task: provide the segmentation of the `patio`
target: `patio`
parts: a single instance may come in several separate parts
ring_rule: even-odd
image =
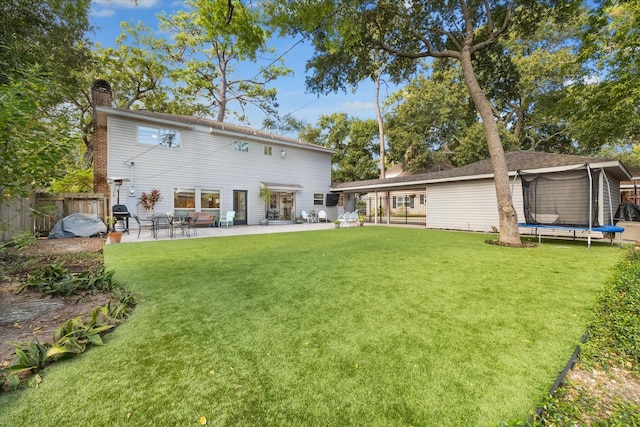
[[[166,230],[160,230],[157,239],[155,239],[150,229],[142,229],[138,239],[138,225],[133,221],[131,222],[129,235],[125,232],[122,237],[121,243],[126,243],[147,241],[198,238],[211,237],[223,237],[240,235],[263,234],[332,229],[336,227],[332,222],[324,223],[313,223],[274,225],[236,225],[228,227],[198,227],[195,234],[191,231],[190,236],[184,235],[179,230],[175,230],[174,237],[171,237]]]

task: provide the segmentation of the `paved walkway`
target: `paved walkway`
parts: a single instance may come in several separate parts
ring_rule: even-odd
[[[175,239],[233,236],[239,235],[262,234],[316,230],[331,229],[335,228],[333,222],[323,223],[279,225],[266,225],[268,226],[254,225],[249,226],[243,225],[237,225],[228,227],[201,227],[197,228],[196,233],[191,232],[190,236],[182,235],[180,230],[175,230]],[[137,224],[133,224],[135,228],[130,228],[130,234],[124,233],[120,243],[126,243],[147,241],[151,241],[155,240],[152,235],[151,230],[142,228],[139,239]],[[161,230],[158,235],[158,240],[170,240],[172,239],[165,230]]]

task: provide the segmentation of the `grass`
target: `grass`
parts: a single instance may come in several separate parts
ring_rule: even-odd
[[[106,265],[117,270],[117,277],[145,297],[129,321],[108,338],[106,347],[92,349],[77,360],[61,363],[44,372],[41,387],[16,394],[0,395],[0,425],[197,425],[201,416],[211,425],[393,425],[496,425],[503,420],[524,419],[534,411],[584,333],[597,294],[625,251],[606,245],[567,242],[543,244],[540,248],[513,249],[484,244],[487,235],[380,227],[365,227],[341,230],[110,245],[105,248]]]

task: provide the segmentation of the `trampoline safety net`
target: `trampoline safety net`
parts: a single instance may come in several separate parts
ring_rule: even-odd
[[[554,225],[580,227],[598,227],[598,200],[599,176],[600,172],[589,169],[582,170],[544,174],[521,175],[525,218],[527,224]],[[591,181],[588,177],[591,172]],[[591,215],[591,224],[588,220]]]

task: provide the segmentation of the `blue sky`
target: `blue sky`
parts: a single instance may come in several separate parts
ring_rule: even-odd
[[[307,92],[305,86],[305,63],[312,53],[312,48],[309,42],[296,45],[284,58],[285,65],[293,70],[293,76],[279,79],[272,85],[278,89],[279,112],[281,116],[291,113],[294,117],[305,120],[314,125],[321,114],[344,113],[360,118],[375,118],[374,89],[373,83],[369,82],[362,83],[354,93],[319,96]],[[184,7],[184,1],[158,0],[137,0],[137,6],[133,0],[93,0],[91,7],[91,21],[96,30],[91,39],[105,46],[112,46],[120,32],[120,22],[125,21],[134,23],[141,21],[153,30],[158,32],[156,14],[163,12],[169,14]],[[298,40],[291,38],[273,40],[271,44],[278,56],[290,49]],[[258,111],[251,111],[250,116],[250,126],[260,129],[264,115]],[[255,74],[255,65],[250,65],[251,70]],[[381,93],[381,98],[385,97],[385,88]],[[236,105],[231,105],[230,109],[238,109]]]

